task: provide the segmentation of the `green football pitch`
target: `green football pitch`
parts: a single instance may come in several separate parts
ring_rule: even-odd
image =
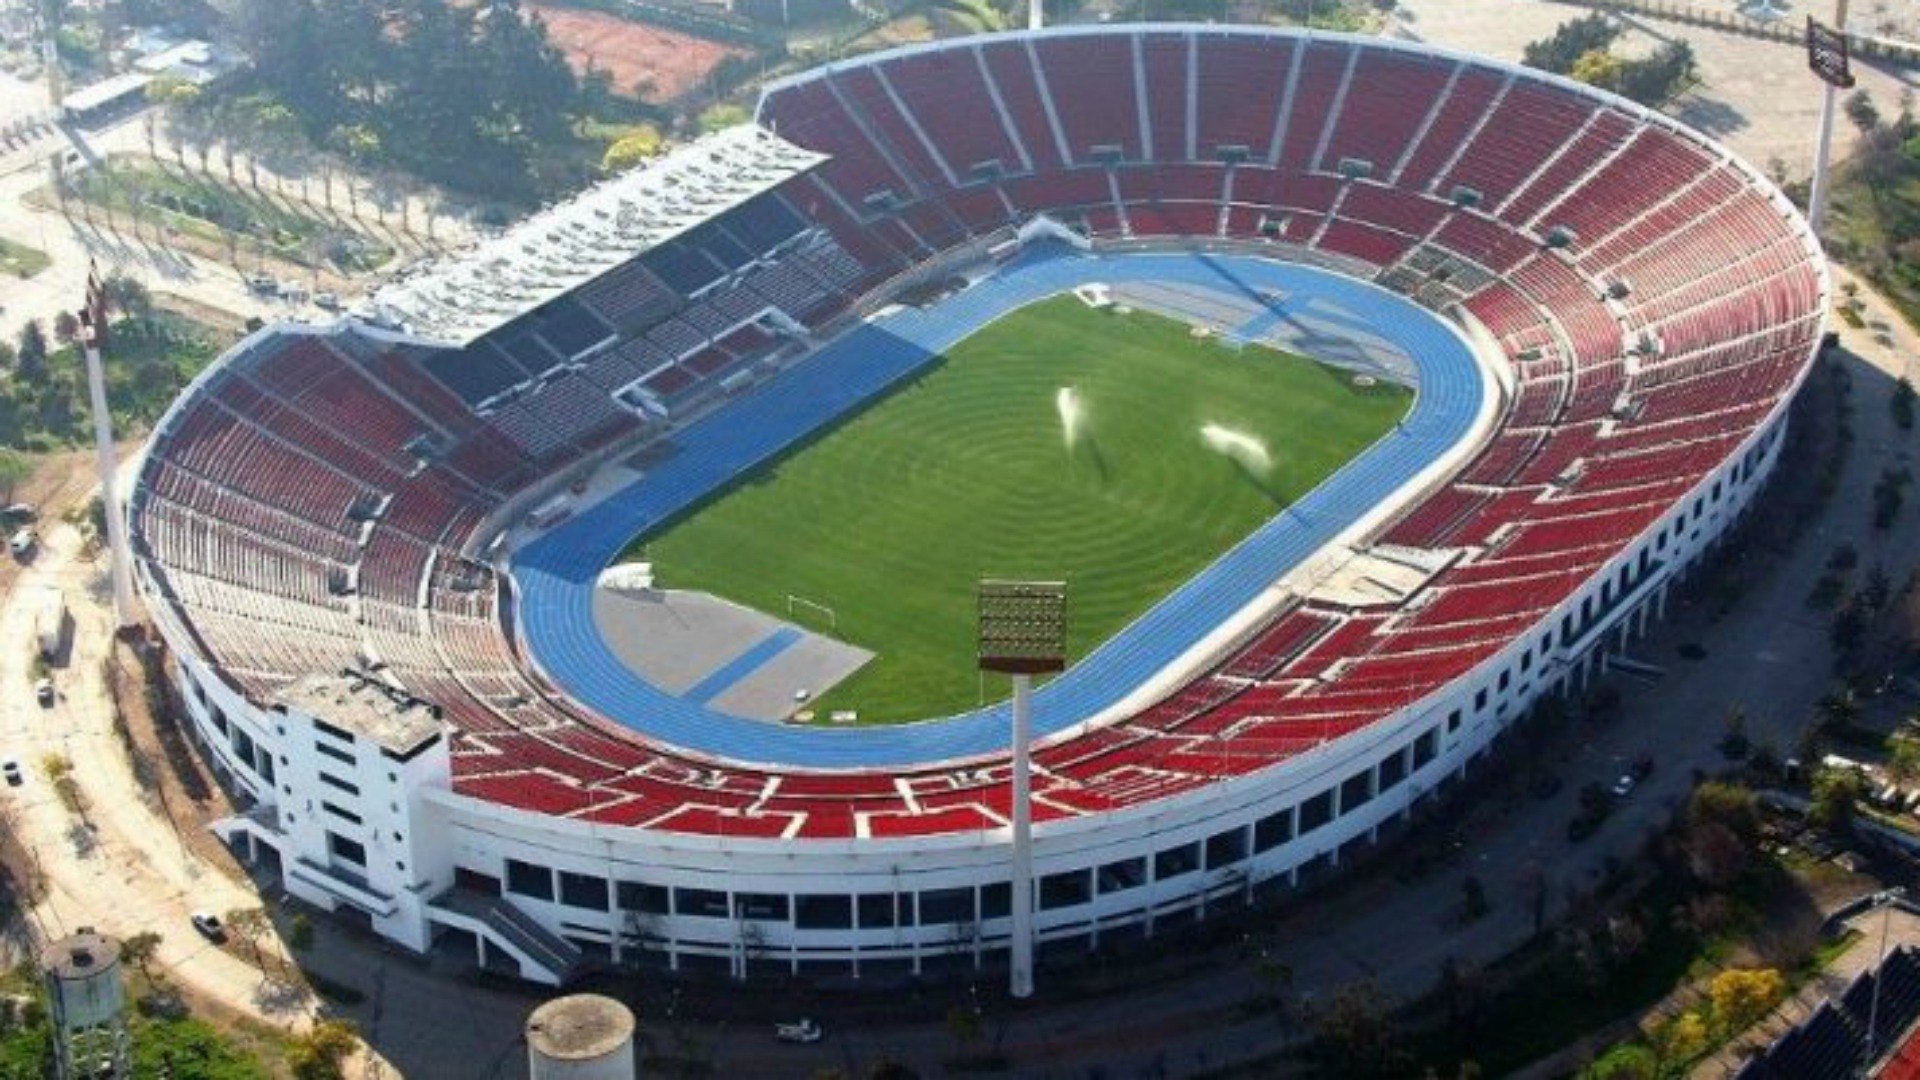
[[[651,559],[662,588],[703,590],[821,631],[827,616],[792,596],[832,609],[839,637],[876,654],[865,667],[813,704],[816,710],[857,709],[862,723],[903,721],[958,712],[1006,695],[1004,681],[983,685],[975,671],[975,582],[983,576],[1066,580],[1069,591],[1069,657],[1080,658],[1388,431],[1409,409],[1413,395],[1401,386],[1356,387],[1348,373],[1257,346],[1234,351],[1169,318],[1093,309],[1066,295],[1023,308],[979,330],[914,380],[652,535],[637,540],[624,557]],[[1069,446],[1059,392],[1067,387],[1078,405],[1077,435]],[[1237,457],[1224,452],[1222,435],[1243,448]]]

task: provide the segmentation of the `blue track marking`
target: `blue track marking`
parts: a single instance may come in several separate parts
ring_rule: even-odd
[[[531,657],[546,676],[589,709],[658,741],[734,761],[809,768],[903,767],[1006,751],[1009,711],[1004,704],[960,715],[882,728],[817,728],[774,725],[725,713],[654,687],[622,664],[600,636],[591,612],[595,577],[628,542],[918,371],[944,351],[1002,314],[1090,282],[1154,282],[1264,296],[1278,289],[1292,304],[1348,314],[1413,359],[1419,395],[1404,422],[1034,695],[1035,737],[1056,735],[1121,700],[1466,436],[1488,388],[1467,344],[1435,315],[1386,290],[1313,268],[1238,256],[1195,253],[1088,255],[1056,250],[1033,253],[932,309],[910,309],[852,328],[812,357],[674,434],[675,450],[642,478],[517,550],[512,561],[520,628]]]
[[[683,693],[683,699],[700,704],[706,704],[771,661],[782,652],[803,639],[803,633],[792,627],[782,627],[750,647],[738,656],[719,667]]]

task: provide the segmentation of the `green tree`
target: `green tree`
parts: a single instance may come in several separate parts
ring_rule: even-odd
[[[22,381],[28,383],[39,383],[46,378],[49,348],[44,328],[38,319],[29,319],[23,326],[20,332],[15,359],[15,374]]]
[[[708,107],[699,114],[697,122],[698,129],[703,133],[711,133],[748,122],[751,117],[745,108],[736,104],[722,103]]]
[[[351,1022],[337,1019],[315,1021],[312,1027],[292,1040],[287,1051],[288,1064],[297,1080],[343,1080],[343,1064],[358,1048],[357,1030]]]
[[[1880,114],[1869,93],[1861,88],[1845,99],[1844,107],[1848,118],[1863,135],[1870,132],[1880,124]]]
[[[18,451],[7,448],[0,448],[0,493],[4,493],[0,500],[9,503],[13,502],[18,485],[22,483],[32,475],[33,467],[31,460]]]
[[[1910,785],[1920,780],[1920,739],[1908,732],[1900,732],[1889,737],[1885,745],[1888,753],[1885,765],[1890,776],[1902,785]]]
[[[661,153],[664,143],[659,131],[649,125],[643,125],[609,145],[602,159],[602,170],[610,174],[623,172]]]
[[[1865,784],[1860,772],[1850,768],[1823,768],[1816,773],[1812,783],[1809,819],[1814,825],[1836,832],[1845,832],[1850,829],[1860,799],[1865,795]]]
[[[1690,44],[1676,39],[1660,46],[1647,58],[1627,63],[1622,69],[1617,92],[1643,105],[1656,106],[1662,105],[1697,82],[1697,60]]]
[[[1712,1044],[1709,1028],[1704,1018],[1694,1011],[1688,1011],[1660,1025],[1653,1034],[1652,1042],[1659,1064],[1659,1075],[1678,1075],[1677,1069],[1705,1054]]]
[[[315,932],[312,920],[304,911],[294,914],[289,924],[288,943],[294,951],[303,952],[312,949],[315,939]]]
[[[1760,822],[1756,796],[1751,789],[1735,782],[1710,780],[1698,785],[1689,798],[1687,814],[1689,824],[1718,824],[1728,829],[1743,840],[1750,840],[1757,836]]]
[[[1615,90],[1619,88],[1626,65],[1625,61],[1607,50],[1596,49],[1581,55],[1572,66],[1569,73],[1576,80],[1601,89]]]
[[[121,953],[122,959],[134,965],[145,978],[152,979],[150,966],[163,939],[160,933],[148,930],[131,935],[121,941]]]
[[[1779,972],[1771,968],[1753,969],[1730,968],[1717,974],[1710,983],[1708,994],[1712,1004],[1714,1026],[1724,1038],[1743,1031],[1769,1013],[1786,996],[1786,984]]]
[[[101,282],[110,309],[125,318],[143,321],[150,319],[154,311],[152,295],[146,285],[137,278],[122,273],[111,273]]]
[[[1322,1055],[1333,1065],[1336,1075],[1357,1077],[1378,1075],[1387,1072],[1401,1056],[1396,1033],[1387,1010],[1385,998],[1373,983],[1367,981],[1342,987],[1324,1007],[1315,1010],[1311,1019],[1312,1029]]]
[[[1589,53],[1607,51],[1619,37],[1622,30],[1603,14],[1596,13],[1560,24],[1551,37],[1528,44],[1523,51],[1523,63],[1531,67],[1559,74],[1571,74],[1576,63]]]
[[[233,909],[226,913],[222,920],[227,930],[248,943],[253,954],[256,967],[265,970],[265,960],[260,940],[271,931],[271,921],[263,907],[250,907]]]

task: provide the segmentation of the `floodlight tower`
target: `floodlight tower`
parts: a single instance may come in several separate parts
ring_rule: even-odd
[[[79,315],[85,354],[102,502],[109,544],[110,572],[116,626],[123,629],[135,623],[130,572],[131,562],[125,523],[117,496],[116,458],[111,418],[106,392],[101,351],[105,345],[107,307],[104,289],[97,275],[90,270],[86,305]]]
[[[1823,27],[1809,14],[1807,21],[1806,39],[1809,67],[1825,84],[1817,138],[1815,165],[1809,192],[1808,221],[1810,229],[1817,241],[1823,222],[1828,195],[1831,146],[1839,91],[1853,87],[1855,80],[1851,73],[1846,24],[1848,15],[1849,0],[1836,0],[1833,28]]]
[[[985,580],[978,585],[980,670],[1008,674],[1012,680],[1012,753],[1010,911],[1011,919],[1009,993],[1018,1000],[1033,995],[1033,972],[1032,831],[1030,797],[1032,676],[1063,671],[1065,661],[1066,595],[1064,582]]]
[[[58,23],[56,17],[56,8],[51,0],[42,0],[38,12],[40,26],[43,67],[46,73],[52,105],[56,116],[61,112],[65,94],[65,82],[61,67],[57,41]]]

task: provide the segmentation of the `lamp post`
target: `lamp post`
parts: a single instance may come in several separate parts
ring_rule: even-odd
[[[1891,908],[1905,898],[1905,888],[1896,886],[1874,894],[1868,911],[1878,910],[1881,915],[1881,930],[1869,1010],[1862,1075],[1869,1075],[1876,1057],[1878,1040],[1877,1033],[1878,1011],[1881,987],[1885,976],[1884,972]]]
[[[117,467],[111,417],[106,392],[101,351],[105,344],[107,309],[104,287],[96,274],[90,271],[86,306],[79,314],[84,348],[102,502],[109,545],[109,570],[114,610],[117,628],[124,629],[135,624],[130,556],[125,521],[118,498],[116,471]]]
[[[979,669],[1010,675],[1013,683],[1012,730],[1010,917],[1011,921],[1009,991],[1015,999],[1025,999],[1033,993],[1033,880],[1030,791],[1031,693],[1033,675],[1060,672],[1065,664],[1066,591],[1064,582],[988,580],[979,582]]]
[[[1808,21],[1809,65],[1825,83],[1816,146],[1815,166],[1810,185],[1807,218],[1810,231],[1817,241],[1824,221],[1830,183],[1831,147],[1839,91],[1855,84],[1849,69],[1846,35],[1849,0],[1836,0],[1833,30],[1824,35],[1810,15]]]

